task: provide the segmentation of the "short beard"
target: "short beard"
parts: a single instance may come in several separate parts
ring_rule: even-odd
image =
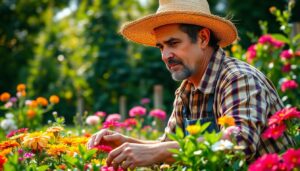
[[[173,80],[177,81],[181,81],[186,79],[190,77],[192,74],[193,73],[192,70],[191,70],[184,65],[183,64],[183,69],[180,71],[175,72],[170,70],[169,70],[171,73]]]

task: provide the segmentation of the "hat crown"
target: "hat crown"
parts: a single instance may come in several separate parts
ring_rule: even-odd
[[[208,0],[159,0],[159,7],[156,13],[166,12],[173,11],[184,11],[195,12],[199,12],[209,14],[211,14],[208,2],[206,1]]]

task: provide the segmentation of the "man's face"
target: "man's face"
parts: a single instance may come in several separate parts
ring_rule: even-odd
[[[202,51],[199,47],[198,40],[196,43],[192,43],[190,38],[185,32],[181,31],[178,24],[170,24],[172,25],[167,25],[159,27],[160,28],[155,29],[155,35],[157,43],[157,47],[161,49],[162,59],[166,65],[167,69],[169,70],[171,74],[173,79],[179,81],[183,80],[195,75],[197,73],[199,65],[201,62],[201,55]]]

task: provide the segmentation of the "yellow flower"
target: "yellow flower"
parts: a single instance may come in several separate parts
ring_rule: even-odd
[[[24,146],[28,147],[34,150],[41,150],[41,149],[46,147],[50,138],[51,137],[41,132],[35,132],[30,134],[29,133],[26,137],[25,135],[23,142]]]
[[[60,100],[58,96],[54,95],[52,95],[51,97],[50,95],[49,101],[54,104],[60,103],[59,102]]]
[[[201,126],[199,125],[190,125],[188,126],[187,126],[186,130],[192,135],[194,135],[199,133],[201,129]]]
[[[8,148],[4,150],[2,150],[0,151],[0,155],[5,156],[10,153],[12,152],[12,148]]]
[[[91,162],[92,163],[96,165],[100,165],[101,163],[99,159],[92,159]]]
[[[236,44],[232,46],[231,49],[231,50],[233,53],[238,51],[240,48],[240,46]]]
[[[11,96],[8,92],[5,92],[0,95],[0,100],[3,102],[5,102],[9,100]]]
[[[221,117],[218,119],[218,123],[219,125],[227,127],[231,126],[235,126],[235,121],[233,117],[232,116],[228,116],[224,115],[226,116]]]
[[[47,154],[53,156],[57,156],[63,154],[67,152],[68,146],[64,144],[59,144],[55,145],[49,145],[48,148],[49,148],[46,152]]]
[[[17,91],[20,92],[25,91],[26,87],[26,85],[24,84],[18,84],[17,87]]]
[[[69,147],[67,151],[67,155],[72,156],[74,156],[75,153],[79,154],[77,153],[79,153],[79,149],[78,146],[73,146]]]

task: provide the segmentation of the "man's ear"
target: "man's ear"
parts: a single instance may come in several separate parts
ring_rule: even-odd
[[[210,30],[208,28],[205,28],[201,29],[198,33],[198,42],[201,48],[204,48],[208,46],[210,39]]]

